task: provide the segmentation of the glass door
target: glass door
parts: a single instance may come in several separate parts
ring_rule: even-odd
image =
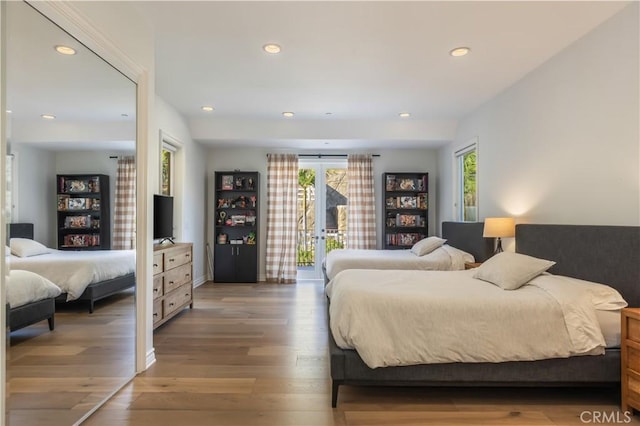
[[[343,248],[346,236],[347,210],[347,160],[300,159],[299,164],[298,187],[298,210],[297,263],[298,279],[322,279],[322,266],[326,253],[337,248]]]

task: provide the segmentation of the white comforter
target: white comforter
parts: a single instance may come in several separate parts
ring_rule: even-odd
[[[11,270],[7,278],[6,293],[6,299],[11,308],[19,307],[33,302],[56,297],[61,294],[61,289],[50,281],[43,277],[30,271],[18,270]]]
[[[50,280],[67,293],[67,301],[74,300],[80,296],[88,285],[94,283],[114,278],[135,272],[135,250],[64,251],[51,249],[51,253],[27,257],[10,256],[9,263],[11,270],[26,270],[34,272]]]
[[[325,260],[326,274],[330,281],[340,272],[347,269],[372,269],[423,270],[463,270],[465,262],[474,262],[473,255],[445,244],[430,253],[423,256],[417,256],[408,249],[404,250],[373,250],[351,249],[336,249],[328,253]]]
[[[605,342],[597,321],[594,305],[595,290],[566,278],[548,274],[540,275],[518,290],[506,291],[490,283],[473,278],[474,271],[406,271],[346,270],[337,275],[327,286],[326,292],[330,299],[330,327],[337,345],[344,349],[355,349],[370,368],[430,363],[465,362],[497,362],[569,357],[575,355],[600,354],[604,352]],[[608,307],[625,306],[627,302],[614,290],[600,284],[597,291],[607,288]]]

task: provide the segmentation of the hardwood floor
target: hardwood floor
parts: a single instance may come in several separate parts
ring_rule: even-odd
[[[96,303],[96,311],[89,315],[87,303],[70,303],[56,306],[55,331],[49,331],[46,320],[11,333],[7,356],[7,409],[6,424],[13,426],[44,426],[73,425],[98,403],[106,398],[135,373],[135,313],[133,289],[110,297]]]
[[[629,422],[619,410],[619,393],[612,389],[442,388],[393,388],[341,387],[338,408],[331,409],[325,304],[322,283],[307,281],[295,285],[247,284],[205,284],[194,290],[194,310],[187,310],[155,332],[156,364],[135,379],[84,423],[91,426],[134,425],[144,426],[183,425],[271,426],[456,425],[582,425],[595,422],[593,412],[615,415],[624,424],[640,424],[637,416]]]

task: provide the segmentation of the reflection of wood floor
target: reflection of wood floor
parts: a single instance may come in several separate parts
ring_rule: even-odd
[[[610,389],[563,389],[385,388],[341,387],[338,409],[330,408],[330,385],[327,361],[327,335],[325,303],[321,284],[303,282],[296,285],[248,285],[207,283],[195,290],[194,311],[187,310],[155,332],[156,364],[138,377],[84,423],[93,426],[131,425],[148,426],[178,425],[275,426],[377,425],[583,425],[579,415],[584,411],[619,412],[619,395]]]
[[[59,425],[72,425],[97,403],[103,399],[134,372],[134,347],[135,325],[133,289],[97,302],[94,314],[88,314],[88,304],[57,305],[54,332],[49,332],[47,320],[11,333],[11,344],[8,349],[7,366],[8,424],[12,426]]]

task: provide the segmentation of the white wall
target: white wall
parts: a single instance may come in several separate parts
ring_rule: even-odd
[[[639,55],[638,3],[634,3],[532,72],[516,84],[461,121],[455,141],[438,152],[440,175],[438,212],[441,220],[454,219],[452,177],[452,149],[476,136],[479,140],[478,178],[479,192],[479,218],[507,215],[517,217],[517,222],[573,224],[640,225],[639,78]]]
[[[206,206],[206,178],[205,163],[207,155],[205,149],[199,144],[192,140],[186,121],[174,108],[157,95],[155,104],[157,121],[160,131],[178,141],[182,145],[175,158],[175,169],[174,194],[175,198],[174,217],[175,235],[178,241],[193,242],[193,270],[194,284],[198,285],[206,281],[207,270],[206,241],[204,230],[206,226],[205,216]],[[159,169],[155,182],[155,193],[159,193],[160,184]],[[160,160],[160,135],[158,136],[156,151],[158,164]]]
[[[236,169],[244,171],[258,171],[260,175],[259,220],[259,280],[265,280],[266,222],[267,154],[281,151],[258,148],[245,149],[212,147],[208,149],[207,174],[207,227],[207,241],[213,248],[214,240],[215,207],[214,190],[214,172],[219,171],[232,171]],[[382,173],[387,172],[417,171],[429,173],[429,180],[430,190],[429,201],[430,205],[435,206],[437,202],[435,187],[437,180],[437,151],[424,149],[426,150],[379,150],[369,153],[381,155],[373,159],[376,199],[376,217],[378,238],[378,249],[382,246],[382,180]],[[430,209],[429,214],[430,223],[436,224],[436,209]],[[429,234],[434,235],[437,231],[435,225],[429,225]],[[301,150],[294,152],[300,154],[306,153]],[[346,152],[331,152],[335,154],[343,154]]]
[[[49,247],[56,247],[56,236],[55,232],[56,226],[56,187],[55,154],[49,151],[33,148],[26,144],[12,143],[7,152],[15,154],[14,165],[17,176],[17,184],[14,188],[17,192],[16,204],[17,208],[17,216],[12,218],[12,223],[25,222],[34,224],[34,239]]]

